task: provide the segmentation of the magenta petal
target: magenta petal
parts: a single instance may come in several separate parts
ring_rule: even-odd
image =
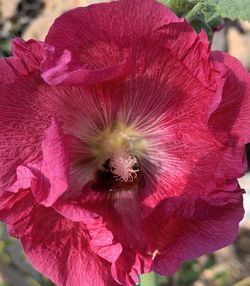
[[[91,237],[90,242],[90,246],[93,252],[108,261],[112,263],[117,260],[122,250],[121,245],[114,242],[114,237],[111,231],[107,227],[105,222],[103,221],[102,217],[91,211],[89,211],[81,201],[81,197],[76,197],[75,199],[71,200],[68,199],[66,200],[59,199],[53,206],[54,209],[63,216],[73,221],[80,222],[80,221],[84,223]]]
[[[39,75],[39,64],[34,62],[32,57],[36,57],[36,54],[32,54],[31,46],[36,43],[21,42],[20,50],[18,50],[16,40],[15,41],[15,56],[5,59],[0,59],[0,92],[1,96],[0,105],[0,126],[1,130],[0,139],[0,163],[1,167],[0,186],[0,192],[6,189],[16,181],[16,168],[21,165],[26,166],[31,162],[38,162],[41,158],[41,140],[43,132],[51,118],[55,113],[55,106],[51,102],[56,99],[50,95],[55,95],[55,91],[50,93],[48,89]],[[28,64],[28,57],[32,59]]]
[[[118,285],[113,279],[110,272],[111,264],[93,253],[89,246],[90,239],[86,230],[84,224],[68,220],[64,218],[51,209],[37,208],[31,215],[32,226],[30,228],[30,232],[23,236],[21,240],[24,250],[28,258],[34,267],[47,276],[58,286],[79,286],[88,285],[113,286]]]
[[[17,57],[21,59],[29,70],[30,71],[37,69],[41,68],[40,67],[41,62],[44,56],[44,43],[34,40],[29,40],[25,42],[25,41],[20,38],[16,38],[12,41],[11,46],[11,50],[14,57]]]
[[[125,56],[122,62],[119,64],[107,67],[107,68],[94,69],[90,69],[86,66],[77,66],[72,70],[72,59],[71,52],[65,49],[59,59],[55,58],[54,55],[55,52],[53,47],[49,46],[46,49],[46,58],[43,62],[41,66],[42,76],[47,83],[52,85],[65,84],[71,84],[75,85],[86,84],[93,84],[97,82],[100,82],[118,79],[122,76],[128,73],[132,64],[129,56]]]
[[[87,186],[83,189],[81,197],[77,197],[73,200],[65,200],[59,199],[53,206],[56,210],[64,216],[72,220],[84,222],[91,238],[90,243],[90,247],[97,255],[114,264],[112,267],[112,272],[116,280],[122,283],[126,283],[126,281],[130,281],[130,285],[137,283],[138,277],[138,273],[145,271],[149,271],[150,267],[146,262],[150,257],[142,257],[137,261],[139,255],[136,250],[140,251],[144,251],[145,245],[144,236],[140,229],[140,215],[136,200],[136,189],[133,193],[126,191],[116,194],[112,194],[112,198],[108,199],[108,194],[95,192]],[[89,218],[91,211],[87,210],[91,210],[95,212],[95,220]],[[114,206],[111,201],[116,201]]]
[[[68,219],[73,221],[78,222],[82,221],[87,224],[99,219],[99,216],[93,212],[86,209],[81,205],[80,199],[77,197],[74,199],[66,199],[68,200],[59,199],[53,206],[54,209],[63,216]]]
[[[148,234],[149,240],[151,242],[152,252],[157,251],[152,270],[163,275],[169,275],[173,274],[184,260],[195,258],[203,254],[211,252],[230,244],[236,237],[238,230],[238,225],[244,214],[241,191],[239,189],[239,198],[233,203],[221,206],[214,206],[198,198],[182,197],[164,200],[160,206],[156,208],[151,218],[145,221],[145,229]]]
[[[114,238],[112,232],[111,232],[107,229],[102,221],[98,221],[100,222],[96,222],[91,225],[93,226],[87,225],[91,238],[90,243],[90,247],[94,253],[98,254],[99,256],[112,263],[113,263],[117,260],[120,255],[122,251],[122,247],[120,243],[113,243]]]
[[[23,190],[16,194],[7,191],[2,194],[0,198],[0,219],[4,221],[5,223],[10,224],[14,224],[22,220],[28,216],[31,211],[33,207],[33,199],[31,194],[29,190]]]
[[[8,189],[9,192],[17,193],[19,190],[31,188],[37,202],[45,206],[51,206],[66,190],[68,186],[68,163],[68,155],[64,145],[64,136],[57,122],[53,119],[51,126],[45,131],[42,143],[43,161],[38,164],[28,164],[28,166],[18,166],[16,177],[16,181]]]
[[[70,11],[57,18],[55,22],[50,29],[46,39],[46,43],[54,45],[57,49],[62,51],[66,49],[75,52],[79,55],[87,55],[89,46],[95,54],[100,53],[98,58],[104,61],[104,52],[111,52],[110,56],[115,56],[119,50],[114,50],[94,49],[97,43],[96,49],[101,44],[106,42],[106,48],[111,47],[107,45],[111,42],[124,47],[129,46],[133,43],[143,39],[143,37],[148,36],[158,29],[171,22],[179,22],[180,20],[172,11],[165,6],[153,0],[122,0],[109,3],[102,3],[82,8],[77,8]],[[94,59],[92,57],[92,64]]]
[[[229,74],[225,83],[222,95],[222,99],[220,104],[213,114],[210,119],[210,125],[214,128],[224,131],[227,131],[237,135],[241,144],[245,144],[250,142],[250,127],[249,123],[250,113],[250,75],[247,71],[238,60],[229,55],[225,53],[219,52],[213,52],[212,57],[219,62],[223,63],[228,69]]]
[[[46,57],[42,65],[42,71],[43,77],[48,84],[56,85],[60,83],[77,85],[82,84],[90,84],[118,79],[130,72],[134,66],[136,60],[133,54],[136,52],[141,41],[155,31],[168,23],[181,21],[169,10],[161,4],[151,0],[145,0],[141,1],[135,0],[123,0],[109,3],[102,3],[84,8],[78,8],[66,13],[57,19],[51,28],[46,38],[46,43],[50,45],[47,49]],[[123,25],[119,20],[123,18]]]
[[[28,167],[23,166],[19,166],[18,165],[16,173],[17,172],[16,176],[17,178],[15,183],[8,188],[8,191],[11,192],[15,193],[19,192],[20,191],[18,190],[31,188],[33,179],[34,180],[36,180],[36,177]]]
[[[12,41],[12,48],[13,56],[5,59],[0,59],[0,85],[6,85],[12,83],[22,75],[26,75],[30,72],[34,71],[40,67],[40,62],[43,57],[42,45],[38,41],[32,40],[26,42],[18,38],[17,38]]]
[[[37,180],[33,184],[32,189],[35,196],[39,203],[47,206],[51,206],[66,190],[68,186],[69,167],[68,154],[64,142],[64,135],[58,123],[53,119],[51,126],[45,131],[43,140],[42,145],[43,159],[41,167],[41,177],[38,176]]]
[[[17,73],[20,75],[27,75],[28,73],[27,69],[23,62],[18,58],[12,57],[8,58],[4,58],[0,59],[0,85],[4,85],[3,86],[15,81],[18,78]]]
[[[121,285],[132,286],[137,285],[139,281],[139,275],[143,273],[147,273],[150,272],[150,268],[152,263],[152,259],[150,256],[146,257],[142,257],[139,253],[135,253],[128,251],[124,251],[117,261],[112,266],[112,274],[116,281],[119,281]]]

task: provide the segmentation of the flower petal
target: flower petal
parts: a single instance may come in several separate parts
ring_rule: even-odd
[[[69,160],[67,151],[65,145],[64,139],[64,135],[58,123],[53,119],[51,126],[45,131],[43,140],[42,145],[43,159],[41,167],[41,175],[36,182],[36,187],[33,183],[32,189],[35,196],[39,203],[45,206],[50,206],[66,191],[68,186],[69,172]]]
[[[32,191],[38,203],[48,207],[54,204],[55,201],[67,190],[68,186],[69,169],[68,154],[64,144],[64,135],[57,122],[53,119],[51,126],[45,131],[42,143],[43,160],[38,164],[34,164],[30,163],[26,166],[18,166],[17,169],[16,182],[11,185],[7,190],[16,194],[19,190],[31,188]]]
[[[18,38],[17,38],[12,41],[12,47],[13,57],[5,58],[0,59],[0,85],[6,85],[11,83],[18,79],[18,77],[22,75],[26,75],[30,72],[34,71],[40,67],[40,62],[43,57],[42,45],[39,42],[32,40],[26,42]]]
[[[20,38],[15,38],[11,43],[11,51],[14,57],[17,57],[21,59],[29,71],[31,72],[34,70],[40,69],[40,64],[44,57],[44,43],[35,40],[31,40],[25,41]]]
[[[0,85],[1,100],[0,101],[0,126],[1,130],[0,139],[0,192],[12,185],[15,180],[16,168],[21,165],[25,165],[31,162],[37,162],[41,157],[41,143],[43,131],[47,128],[50,118],[56,113],[55,106],[51,103],[55,100],[51,97],[49,92],[37,71],[25,64],[25,59],[21,59],[16,56],[5,60],[0,60],[0,70],[8,73],[3,77],[3,81]]]
[[[245,144],[250,142],[250,128],[249,124],[250,110],[250,75],[247,71],[238,60],[229,55],[225,53],[219,52],[213,52],[212,57],[218,61],[224,64],[230,71],[229,75],[225,83],[222,96],[222,100],[220,104],[216,110],[212,115],[210,119],[210,125],[215,129],[231,132],[232,134],[237,135],[241,144]]]
[[[10,187],[16,180],[16,168],[19,166],[26,166],[31,163],[39,163],[42,159],[42,139],[44,132],[48,127],[51,122],[51,118],[62,118],[64,109],[58,101],[58,96],[64,93],[68,94],[70,91],[59,88],[50,87],[44,82],[39,74],[39,60],[41,60],[40,50],[40,45],[35,41],[24,42],[16,39],[13,44],[13,49],[15,56],[5,60],[0,60],[1,71],[5,70],[6,74],[2,77],[3,81],[0,85],[1,100],[0,101],[0,126],[1,130],[0,139],[0,192]],[[29,64],[29,53],[33,53]]]
[[[112,274],[115,279],[121,283],[121,285],[132,286],[137,285],[139,282],[139,275],[141,274],[150,272],[150,268],[152,263],[152,260],[150,256],[146,257],[127,249],[122,254],[116,262],[112,266]]]
[[[80,197],[75,197],[74,199],[70,199],[64,200],[63,198],[58,200],[53,206],[56,211],[66,218],[76,222],[83,222],[90,235],[90,247],[92,251],[104,259],[112,263],[117,260],[122,250],[120,243],[115,243],[113,234],[107,227],[105,222],[103,221],[102,217],[93,212],[95,210],[90,210],[83,204],[84,196]]]
[[[0,219],[6,223],[9,224],[14,224],[26,218],[27,216],[31,211],[33,207],[33,199],[29,189],[25,190],[23,190],[16,194],[16,193],[7,192],[7,191],[2,194],[0,198]]]
[[[71,200],[66,200],[60,199],[52,206],[64,216],[75,221],[83,221],[91,237],[90,246],[94,252],[104,259],[113,263],[112,270],[114,278],[122,284],[133,285],[138,282],[138,274],[145,271],[149,271],[152,261],[151,257],[146,254],[144,236],[140,229],[140,212],[138,203],[136,197],[136,190],[130,191],[126,190],[115,193],[115,192],[104,193],[93,191],[88,184],[82,191],[82,195]],[[95,220],[89,220],[89,212],[95,212]]]
[[[101,258],[92,252],[89,246],[90,240],[85,228],[84,224],[67,220],[49,208],[38,207],[31,213],[31,225],[29,231],[21,239],[22,244],[25,252],[32,265],[45,275],[49,277],[57,286],[72,286],[97,285],[104,286],[109,285],[113,286],[118,285],[113,279],[110,272],[111,264]]]
[[[9,192],[17,193],[22,189],[27,189],[31,188],[32,184],[32,180],[33,181],[37,179],[36,177],[28,167],[23,166],[19,166],[17,167],[16,176],[16,180],[13,185],[12,185],[6,190]]]
[[[168,9],[161,4],[151,0],[130,0],[126,1],[122,0],[109,3],[102,3],[84,8],[78,8],[71,11],[58,18],[51,28],[46,38],[46,42],[50,45],[47,50],[46,58],[42,65],[43,78],[50,84],[57,84],[61,83],[68,84],[95,83],[119,78],[128,73],[135,63],[133,56],[133,50],[140,39],[143,39],[162,26],[174,21],[180,20]],[[123,25],[119,19],[123,19]]]
[[[118,79],[123,75],[128,73],[132,64],[129,55],[125,55],[121,63],[104,68],[94,69],[96,70],[90,69],[87,64],[78,65],[73,70],[71,66],[72,56],[71,51],[65,50],[59,59],[54,56],[56,50],[51,46],[47,46],[46,51],[46,60],[42,64],[42,75],[44,79],[48,84],[55,85],[62,84],[60,83],[67,84],[77,85],[84,84],[93,84],[97,82],[100,82]]]
[[[238,190],[239,194],[237,202],[231,203],[221,206],[214,206],[199,198],[182,197],[169,199],[162,202],[160,206],[156,208],[151,218],[145,221],[145,230],[147,231],[152,250],[157,252],[152,269],[152,270],[163,275],[172,275],[178,268],[180,264],[185,260],[195,258],[205,253],[211,252],[230,244],[235,239],[238,229],[239,223],[243,216],[244,212],[242,201],[241,191]]]

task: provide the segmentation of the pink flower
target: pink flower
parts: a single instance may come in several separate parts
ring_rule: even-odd
[[[12,47],[13,57],[0,60],[0,79],[1,98],[0,105],[1,146],[0,151],[1,194],[0,205],[0,219],[7,223],[10,234],[20,239],[27,257],[35,267],[58,285],[76,286],[133,285],[138,281],[138,274],[153,271],[162,274],[172,274],[177,270],[181,262],[218,249],[232,242],[236,235],[239,222],[243,215],[242,192],[236,179],[243,175],[246,169],[244,145],[250,140],[249,123],[250,77],[237,60],[221,52],[210,52],[210,46],[204,32],[198,35],[186,21],[178,18],[167,8],[152,0],[122,0],[75,9],[58,18],[50,30],[45,42],[14,40]]]

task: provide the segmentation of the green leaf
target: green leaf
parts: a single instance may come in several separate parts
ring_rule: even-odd
[[[232,20],[234,20],[238,18],[244,20],[246,20],[250,21],[250,0],[202,0],[205,4],[204,12],[205,14],[207,19],[209,14],[214,18],[215,17],[220,16],[224,18],[228,18]]]
[[[182,16],[191,10],[199,1],[200,0],[161,0],[161,2],[169,7],[174,13],[180,17]]]
[[[209,39],[211,40],[213,35],[213,32],[211,28],[202,18],[203,17],[198,17],[192,21],[191,24],[193,26],[197,33],[200,33],[203,28],[207,34]]]
[[[187,12],[191,11],[194,6],[198,3],[204,3],[202,12],[204,15],[206,20],[212,20],[212,19],[220,16],[223,18],[228,18],[232,20],[238,19],[246,20],[250,21],[250,0],[159,0],[164,4],[174,11],[178,16],[184,16]]]

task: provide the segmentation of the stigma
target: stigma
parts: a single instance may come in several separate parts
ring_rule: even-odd
[[[116,152],[111,154],[110,163],[110,169],[114,176],[114,177],[117,181],[128,182],[133,182],[134,179],[137,178],[137,174],[139,171],[139,164],[137,158],[129,153],[129,152],[122,150],[120,150]]]

